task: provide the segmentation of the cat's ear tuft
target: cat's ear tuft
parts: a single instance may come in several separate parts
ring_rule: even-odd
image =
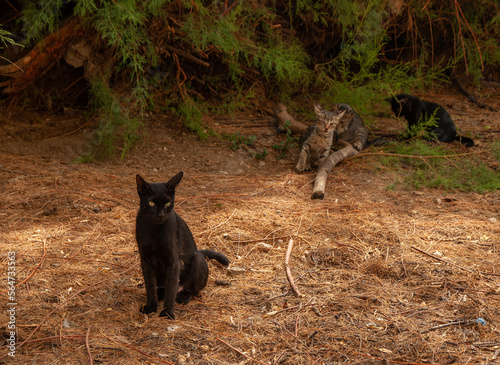
[[[402,105],[407,105],[411,103],[409,102],[411,102],[409,97],[402,95],[404,96],[402,96],[398,98],[397,97],[398,102]]]
[[[318,103],[314,102],[314,110],[316,113],[320,113],[324,110],[323,109]]]
[[[344,110],[337,114],[338,119],[340,119],[346,114],[346,110],[344,108]]]
[[[144,192],[149,188],[149,184],[138,174],[136,176],[137,190],[139,194],[143,193]]]
[[[175,189],[178,184],[179,184],[183,177],[183,171],[181,171],[169,180],[166,184],[169,188]]]
[[[343,119],[347,120],[351,120],[355,115],[356,113],[353,111],[347,111],[346,109],[346,112],[344,116],[343,115]]]

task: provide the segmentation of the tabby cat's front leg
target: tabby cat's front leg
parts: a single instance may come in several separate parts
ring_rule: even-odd
[[[296,166],[296,171],[301,172],[312,169],[311,168],[310,164],[308,161],[309,150],[309,146],[310,145],[304,144],[302,148],[300,153],[298,162]]]
[[[329,150],[325,150],[321,155],[319,159],[318,159],[316,163],[318,165],[315,167],[320,167],[323,163],[328,157],[330,155],[330,151]]]

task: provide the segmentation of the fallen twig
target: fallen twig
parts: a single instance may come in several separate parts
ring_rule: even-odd
[[[411,246],[411,248],[417,251],[434,259],[448,264],[454,265],[463,270],[474,274],[479,273],[463,267],[461,267],[461,266],[448,261],[435,256],[420,249],[414,246]]]
[[[262,364],[267,364],[265,363],[255,359],[244,353],[239,350],[230,344],[219,338],[217,338],[218,340],[227,346],[241,355],[254,362],[256,362]]]
[[[460,320],[443,324],[442,325],[438,325],[422,331],[423,332],[427,332],[438,329],[456,325],[472,325],[476,323],[480,323],[479,319],[473,320],[466,320],[462,319],[464,320]]]
[[[354,158],[358,157],[371,156],[385,156],[396,157],[409,158],[428,159],[447,158],[451,158],[460,157],[478,154],[484,153],[490,151],[487,149],[473,152],[459,154],[449,155],[436,156],[432,156],[412,155],[398,154],[383,152],[362,152],[356,155],[350,156],[343,160],[345,161]]]
[[[29,280],[39,268],[40,268],[44,261],[46,257],[46,241],[44,238],[43,243],[43,254],[42,258],[39,263],[33,270],[30,275],[16,285],[16,287],[18,287]]]
[[[89,327],[86,333],[85,340],[87,351],[87,352],[89,356],[90,365],[93,365],[93,360],[90,349],[89,343],[90,327]]]
[[[289,262],[291,254],[293,247],[293,240],[292,237],[289,241],[285,259],[285,267],[287,279],[289,282],[291,287],[295,294],[299,297],[303,297],[304,295],[300,293],[300,292],[294,282],[289,265]]]
[[[189,53],[176,48],[167,44],[164,46],[170,51],[176,54],[192,61],[202,66],[207,68],[210,67],[210,63],[203,61]]]
[[[446,260],[440,258],[426,252],[413,246],[411,246],[411,248],[434,259],[448,264],[453,265],[465,271],[475,274],[485,275],[496,276],[500,276],[500,274],[480,271],[474,271],[470,269],[468,269],[459,265]]]

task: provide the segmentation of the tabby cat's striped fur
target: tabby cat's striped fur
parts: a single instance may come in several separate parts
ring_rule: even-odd
[[[368,138],[368,133],[364,126],[364,123],[360,116],[347,104],[342,103],[335,106],[336,110],[340,111],[344,110],[346,112],[339,124],[336,130],[336,139],[344,141],[352,145],[356,149],[360,151],[366,147]]]
[[[307,128],[301,136],[299,142],[301,149],[298,162],[295,169],[300,172],[319,167],[326,159],[329,155],[332,144],[335,131],[341,119],[347,110],[331,112],[322,108],[319,104],[315,103],[314,108],[316,119],[316,123]]]

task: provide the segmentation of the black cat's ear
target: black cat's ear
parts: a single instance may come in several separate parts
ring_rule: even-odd
[[[149,189],[149,185],[141,176],[137,174],[136,177],[137,186],[137,190],[139,194],[140,195]]]
[[[391,96],[392,97],[385,98],[384,101],[391,103],[392,103],[392,102],[395,98]]]
[[[176,187],[180,182],[183,177],[183,172],[181,171],[169,180],[165,185],[172,189],[175,189]]]
[[[410,104],[410,99],[406,96],[399,96],[401,97],[397,98],[398,102],[402,105],[405,105]]]

